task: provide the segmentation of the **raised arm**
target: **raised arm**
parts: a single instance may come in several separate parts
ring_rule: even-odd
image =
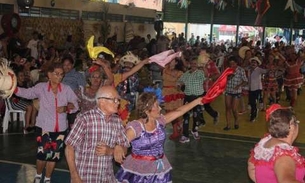
[[[43,92],[42,88],[44,87],[43,84],[44,83],[40,83],[30,88],[25,88],[17,87],[14,92],[15,94],[16,95],[20,97],[28,99],[32,99],[39,98],[40,94]]]
[[[180,107],[175,110],[165,114],[164,116],[165,118],[165,122],[168,123],[172,122],[172,121],[181,116],[193,108],[198,105],[203,105],[202,101],[201,103],[202,98],[200,97],[196,99],[191,102],[184,105]]]
[[[114,77],[112,73],[111,69],[108,64],[104,63],[106,62],[102,60],[104,59],[98,58],[97,60],[93,60],[93,63],[100,65],[103,69],[107,77],[107,81],[106,79],[105,85],[111,85],[113,83],[114,79]]]
[[[131,69],[131,70],[122,74],[122,81],[126,80],[126,79],[141,69],[144,65],[149,63],[149,59],[148,58],[142,61]]]

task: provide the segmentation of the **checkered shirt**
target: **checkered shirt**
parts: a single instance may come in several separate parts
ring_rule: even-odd
[[[105,120],[105,117],[101,110],[97,108],[93,109],[79,115],[76,119],[72,129],[69,134],[65,142],[65,143],[74,147],[75,151],[75,161],[78,172],[81,178],[84,183],[116,183],[113,170],[113,156],[97,156],[95,153],[95,149],[99,142],[106,143],[109,147],[113,148],[117,145],[128,147],[129,145],[122,122],[118,115],[115,114],[111,115],[108,121]]]
[[[237,89],[234,88],[239,85],[243,82],[248,82],[247,75],[246,77],[245,71],[244,69],[238,66],[235,71],[233,75],[234,76],[229,76],[227,83],[226,89],[226,93],[234,94],[238,94],[242,93],[242,87],[240,87]]]
[[[201,70],[196,70],[193,72],[187,71],[179,78],[178,82],[182,82],[185,86],[185,87],[184,93],[187,95],[193,95],[198,96],[204,94],[203,83],[205,79],[204,72]]]

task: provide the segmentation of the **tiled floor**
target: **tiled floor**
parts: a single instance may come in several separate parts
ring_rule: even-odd
[[[211,134],[202,132],[200,140],[191,139],[191,143],[181,144],[176,141],[167,140],[165,146],[166,154],[173,167],[173,183],[250,183],[247,174],[247,161],[250,150],[258,139],[244,137],[223,135]],[[25,135],[19,134],[13,134],[9,135],[0,135],[1,144],[0,145],[0,183],[31,183],[35,174],[35,148],[34,135],[32,134]],[[53,183],[69,183],[69,174],[65,160],[64,159],[59,163],[57,164],[57,168],[52,178]],[[301,153],[305,154],[305,148],[300,144]],[[115,165],[114,169],[118,169],[117,165]]]
[[[165,150],[168,158],[173,167],[172,175],[174,183],[250,183],[247,173],[247,161],[250,150],[263,134],[266,133],[266,123],[264,120],[264,113],[260,111],[258,119],[255,123],[249,123],[247,113],[240,117],[240,130],[233,130],[226,132],[221,129],[225,126],[224,115],[224,106],[223,96],[220,96],[212,106],[221,113],[220,122],[215,126],[212,122],[211,118],[205,114],[207,123],[205,127],[201,127],[200,132],[201,139],[197,141],[191,138],[191,143],[181,144],[177,141],[173,141],[167,140],[165,144]],[[10,127],[9,133],[4,134],[0,134],[0,183],[23,183],[32,182],[35,171],[35,143],[34,134],[25,135],[21,134],[21,128],[17,126]],[[300,101],[295,110],[301,122],[299,137],[297,141],[297,146],[300,146],[301,154],[305,155],[305,126],[301,123],[305,116],[305,110]],[[52,177],[53,183],[69,183],[69,172],[64,158],[60,163],[57,164],[57,169]],[[304,95],[298,99],[305,102]],[[171,129],[168,127],[168,134],[170,134]],[[119,166],[116,165],[114,167],[116,171]]]
[[[243,183],[248,182],[246,167],[249,149],[254,145],[255,139],[240,139],[228,138],[228,136],[220,136],[202,133],[200,141],[191,139],[191,142],[186,144],[180,144],[179,142],[167,140],[165,146],[166,154],[173,167],[173,183],[226,183],[230,182],[235,183]],[[0,183],[23,183],[32,182],[32,179],[35,173],[34,162],[35,164],[35,150],[34,135],[32,134],[25,135],[19,134],[13,135],[0,135],[1,144],[0,147]],[[69,182],[69,175],[65,161],[64,159],[57,166],[58,170],[56,170],[52,178],[54,183],[62,183]]]

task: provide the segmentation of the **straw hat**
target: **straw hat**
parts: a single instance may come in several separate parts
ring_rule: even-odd
[[[256,61],[258,64],[259,65],[263,64],[262,63],[258,57],[254,57],[249,60],[251,61]]]
[[[12,69],[8,67],[9,64],[6,58],[0,58],[0,93],[0,97],[4,98],[8,98],[11,97],[17,86],[17,79],[15,74],[12,70]]]
[[[238,53],[241,58],[244,59],[245,57],[246,50],[247,51],[251,49],[247,46],[244,46],[240,48]]]
[[[126,63],[124,62],[129,62],[135,65],[137,65],[140,61],[140,59],[132,53],[131,52],[127,52],[126,55],[125,55],[120,59],[120,63],[122,66]]]

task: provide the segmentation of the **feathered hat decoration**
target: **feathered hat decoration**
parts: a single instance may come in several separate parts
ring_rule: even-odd
[[[120,63],[123,67],[125,63],[125,62],[129,62],[135,65],[136,65],[141,62],[140,58],[139,57],[134,55],[132,52],[128,51],[120,60]]]
[[[88,41],[87,45],[87,49],[89,53],[90,58],[92,59],[96,59],[101,52],[107,53],[108,54],[112,56],[113,58],[114,56],[114,54],[107,48],[102,46],[98,46],[94,47],[93,41],[94,43],[94,36],[91,36],[89,40]]]
[[[107,48],[102,46],[98,46],[94,47],[93,41],[94,43],[94,36],[91,36],[89,40],[88,39],[87,48],[88,52],[91,59],[97,59],[99,54],[102,52],[103,52],[112,56],[113,58],[114,56],[113,52],[112,52]],[[100,67],[97,65],[93,65],[88,69],[89,73],[91,73],[99,69]]]
[[[149,87],[144,88],[144,92],[154,93],[156,96],[159,103],[163,103],[164,102],[162,94],[162,90],[158,87],[153,87],[149,86]]]

